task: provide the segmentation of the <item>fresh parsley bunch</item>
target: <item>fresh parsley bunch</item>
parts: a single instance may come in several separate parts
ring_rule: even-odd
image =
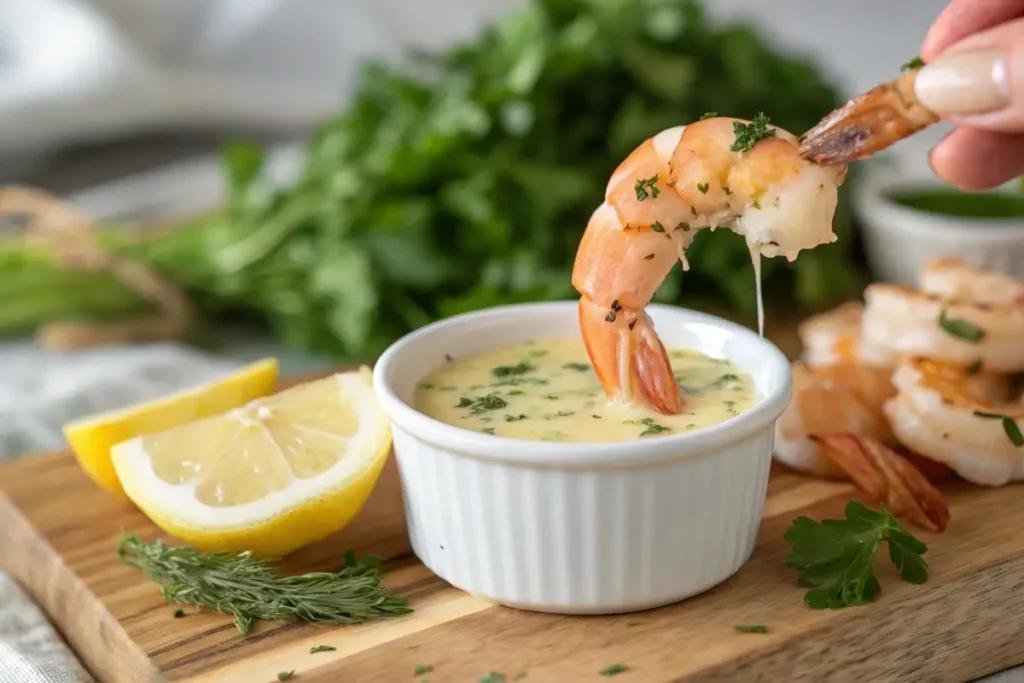
[[[751,119],[761,111],[776,125],[800,134],[841,101],[812,64],[777,52],[747,27],[713,25],[697,0],[533,0],[468,43],[439,54],[416,54],[406,65],[367,64],[351,105],[312,136],[302,174],[290,188],[272,188],[261,180],[262,150],[247,144],[230,144],[223,157],[232,196],[224,210],[148,240],[113,230],[104,240],[109,248],[150,265],[184,287],[208,318],[229,311],[265,320],[288,345],[352,358],[372,356],[400,335],[442,316],[508,303],[575,297],[569,278],[579,240],[614,168],[643,140],[665,128],[694,121],[707,111]],[[741,237],[725,231],[704,231],[689,249],[690,272],[676,268],[658,292],[657,301],[753,309],[755,296],[749,254]],[[762,267],[768,303],[820,304],[850,291],[854,283],[848,256],[849,215],[845,192],[834,222],[839,241],[802,254],[795,263],[766,258]],[[73,312],[84,319],[116,315],[139,303],[125,294],[70,292],[32,266],[34,274],[8,271],[0,285],[0,332],[68,314],[66,301],[79,302]]]
[[[850,501],[845,508],[845,519],[816,521],[804,516],[798,517],[783,536],[794,545],[787,558],[788,566],[799,571],[799,584],[813,589],[805,594],[805,603],[813,609],[836,609],[875,602],[881,589],[872,567],[877,550],[884,541],[887,545],[890,559],[904,581],[914,584],[924,583],[928,577],[928,565],[922,557],[928,547],[906,531],[882,504],[880,511],[873,511],[857,501]]]

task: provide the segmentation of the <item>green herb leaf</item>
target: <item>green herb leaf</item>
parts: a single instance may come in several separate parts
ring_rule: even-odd
[[[502,672],[492,671],[478,678],[478,683],[506,683],[506,677]]]
[[[414,669],[414,675],[422,675],[431,672],[433,669],[431,665],[417,665]]]
[[[709,188],[709,184],[706,183],[702,184],[698,183],[697,186],[698,191],[702,194],[706,194]]]
[[[661,223],[656,221],[652,223],[650,227],[651,227],[652,231],[660,233],[665,233],[665,228]]]
[[[404,598],[395,597],[381,582],[384,573],[377,558],[368,556],[357,562],[353,553],[346,553],[346,566],[338,572],[317,572],[284,578],[274,559],[252,559],[248,553],[222,552],[206,553],[187,546],[166,546],[160,539],[146,545],[137,535],[124,533],[117,551],[121,561],[140,570],[163,586],[164,600],[213,609],[232,616],[239,631],[246,634],[256,620],[279,620],[296,619],[312,623],[337,624],[361,623],[369,619],[402,615],[411,612]]]
[[[496,392],[492,392],[483,396],[471,397],[461,397],[458,404],[454,407],[460,408],[469,407],[471,415],[478,415],[488,411],[501,409],[507,407],[507,402]]]
[[[987,419],[997,419],[1001,420],[1003,429],[1011,443],[1016,447],[1024,446],[1024,437],[1015,419],[1008,416],[978,411],[974,411],[975,416]]]
[[[503,378],[525,374],[533,371],[537,368],[529,363],[524,361],[515,365],[509,366],[498,366],[492,369],[492,375],[497,378]]]
[[[264,158],[264,150],[260,145],[254,142],[245,140],[230,140],[221,147],[221,162],[228,180],[229,192],[237,198],[258,175],[263,166]]]
[[[186,615],[185,614],[184,610],[180,609],[176,609],[173,614],[173,617],[177,619],[178,618],[182,618]]]
[[[524,671],[519,671],[521,672],[517,672],[513,677],[513,680],[520,680],[526,677],[527,673]]]
[[[985,336],[985,332],[980,328],[965,320],[959,319],[951,319],[947,318],[945,309],[940,311],[938,323],[942,329],[952,336],[957,337],[975,343],[979,341]]]
[[[851,501],[846,506],[845,519],[818,522],[803,516],[797,518],[783,536],[794,545],[786,560],[788,566],[799,571],[798,584],[812,589],[805,594],[805,603],[813,609],[834,609],[871,603],[876,600],[881,590],[872,565],[878,546],[883,542],[888,543],[890,558],[903,580],[909,583],[924,583],[928,578],[927,565],[923,557],[928,547],[902,528],[898,522],[882,504],[880,511],[873,511],[857,501]]]
[[[705,114],[701,115],[700,119],[701,121],[716,117],[718,116],[717,112],[706,112]]]
[[[637,180],[634,188],[636,195],[637,201],[644,201],[649,198],[657,198],[661,190],[656,185],[658,179],[658,175],[656,174],[649,178]]]
[[[763,625],[737,625],[733,627],[736,630],[743,633],[767,633],[768,631],[767,627]]]
[[[765,138],[775,136],[775,130],[768,128],[769,120],[764,114],[759,112],[749,125],[738,121],[734,122],[734,133],[736,137],[734,142],[730,150],[736,152],[747,152],[751,150],[757,142]]]
[[[277,677],[279,681],[286,681],[290,680],[294,678],[294,670],[290,671],[282,671],[277,673]]]
[[[900,70],[903,71],[911,69],[916,69],[924,66],[925,62],[918,56],[914,57],[902,65]]]
[[[574,362],[570,362],[563,364],[562,368],[583,372],[589,371],[593,368],[589,363]]]
[[[644,436],[661,433],[667,431],[671,431],[671,429],[662,425],[656,423],[653,418],[647,418],[640,419],[640,423],[645,426],[645,430],[640,433],[640,436]]]
[[[613,664],[600,671],[600,675],[605,676],[612,676],[628,671],[629,667],[623,664]]]
[[[338,648],[328,645],[321,645],[310,648],[310,654],[316,654],[314,653],[334,651]]]

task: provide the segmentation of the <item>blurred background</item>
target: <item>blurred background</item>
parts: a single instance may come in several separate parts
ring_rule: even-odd
[[[191,385],[261,355],[280,355],[285,373],[371,358],[398,336],[439,317],[502,303],[576,296],[568,279],[576,244],[613,168],[639,142],[666,127],[694,120],[707,111],[748,118],[763,110],[775,124],[800,133],[849,97],[894,76],[917,51],[928,26],[944,5],[943,1],[828,3],[812,0],[373,0],[0,0],[0,184],[39,188],[55,195],[8,194],[0,247],[0,457],[61,445],[60,425],[70,419]],[[923,173],[927,148],[945,129],[940,125],[853,170],[834,224],[841,241],[801,256],[799,262],[764,261],[768,309],[812,310],[858,294],[866,274],[851,188],[873,173]],[[691,272],[671,275],[656,299],[748,317],[754,306],[753,272],[742,238],[718,231],[700,235],[690,251]]]

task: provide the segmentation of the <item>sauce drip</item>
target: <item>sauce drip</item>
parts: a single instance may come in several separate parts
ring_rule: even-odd
[[[749,247],[755,278],[755,284],[757,305],[758,327],[759,336],[764,337],[764,315],[762,289],[761,266],[761,251],[752,243]]]

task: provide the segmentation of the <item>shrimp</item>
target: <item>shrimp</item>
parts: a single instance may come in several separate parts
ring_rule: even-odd
[[[864,305],[859,302],[847,302],[829,311],[810,317],[798,326],[798,334],[803,347],[802,359],[808,366],[815,367],[852,363],[862,365],[869,369],[886,369],[891,367],[889,355],[887,351],[866,343],[862,340],[861,330]]]
[[[850,362],[811,368],[800,361],[792,364],[793,398],[776,423],[774,453],[779,461],[797,470],[828,478],[844,478],[847,472],[824,453],[815,437],[824,437],[838,434],[851,433],[892,445],[896,443],[882,410],[884,403],[896,393],[891,381],[891,371],[859,365]]]
[[[1024,305],[1024,281],[1001,272],[967,264],[962,257],[942,257],[931,260],[925,264],[919,274],[919,286],[923,292],[954,300],[969,300],[976,303],[1003,306]]]
[[[1024,303],[998,305],[966,299],[948,299],[940,295],[891,284],[872,284],[865,291],[866,304],[862,322],[862,341],[872,347],[885,350],[893,361],[905,356],[920,356],[966,368],[980,365],[989,370],[1003,372],[1018,372],[1024,369]]]
[[[744,236],[752,253],[794,259],[799,251],[835,241],[832,225],[838,189],[847,174],[844,166],[822,167],[799,158],[797,139],[759,116],[751,123],[729,118],[712,118],[666,130],[640,144],[618,167],[607,184],[604,202],[592,215],[579,245],[571,281],[579,294],[579,322],[586,349],[607,397],[628,404],[647,406],[667,415],[680,412],[684,404],[666,352],[644,308],[678,259],[686,270],[685,250],[699,229],[726,227]]]
[[[1024,479],[1024,404],[1008,376],[981,371],[975,373],[954,366],[918,358],[907,358],[901,362],[893,376],[897,395],[885,403],[883,410],[894,433],[903,444],[931,459],[945,464],[966,480],[981,485],[995,486]]]
[[[921,104],[915,93],[914,85],[919,68],[911,68],[903,71],[896,79],[876,87],[850,101],[824,118],[801,138],[801,154],[804,158],[823,165],[844,164],[872,155],[937,122],[939,117]]]

